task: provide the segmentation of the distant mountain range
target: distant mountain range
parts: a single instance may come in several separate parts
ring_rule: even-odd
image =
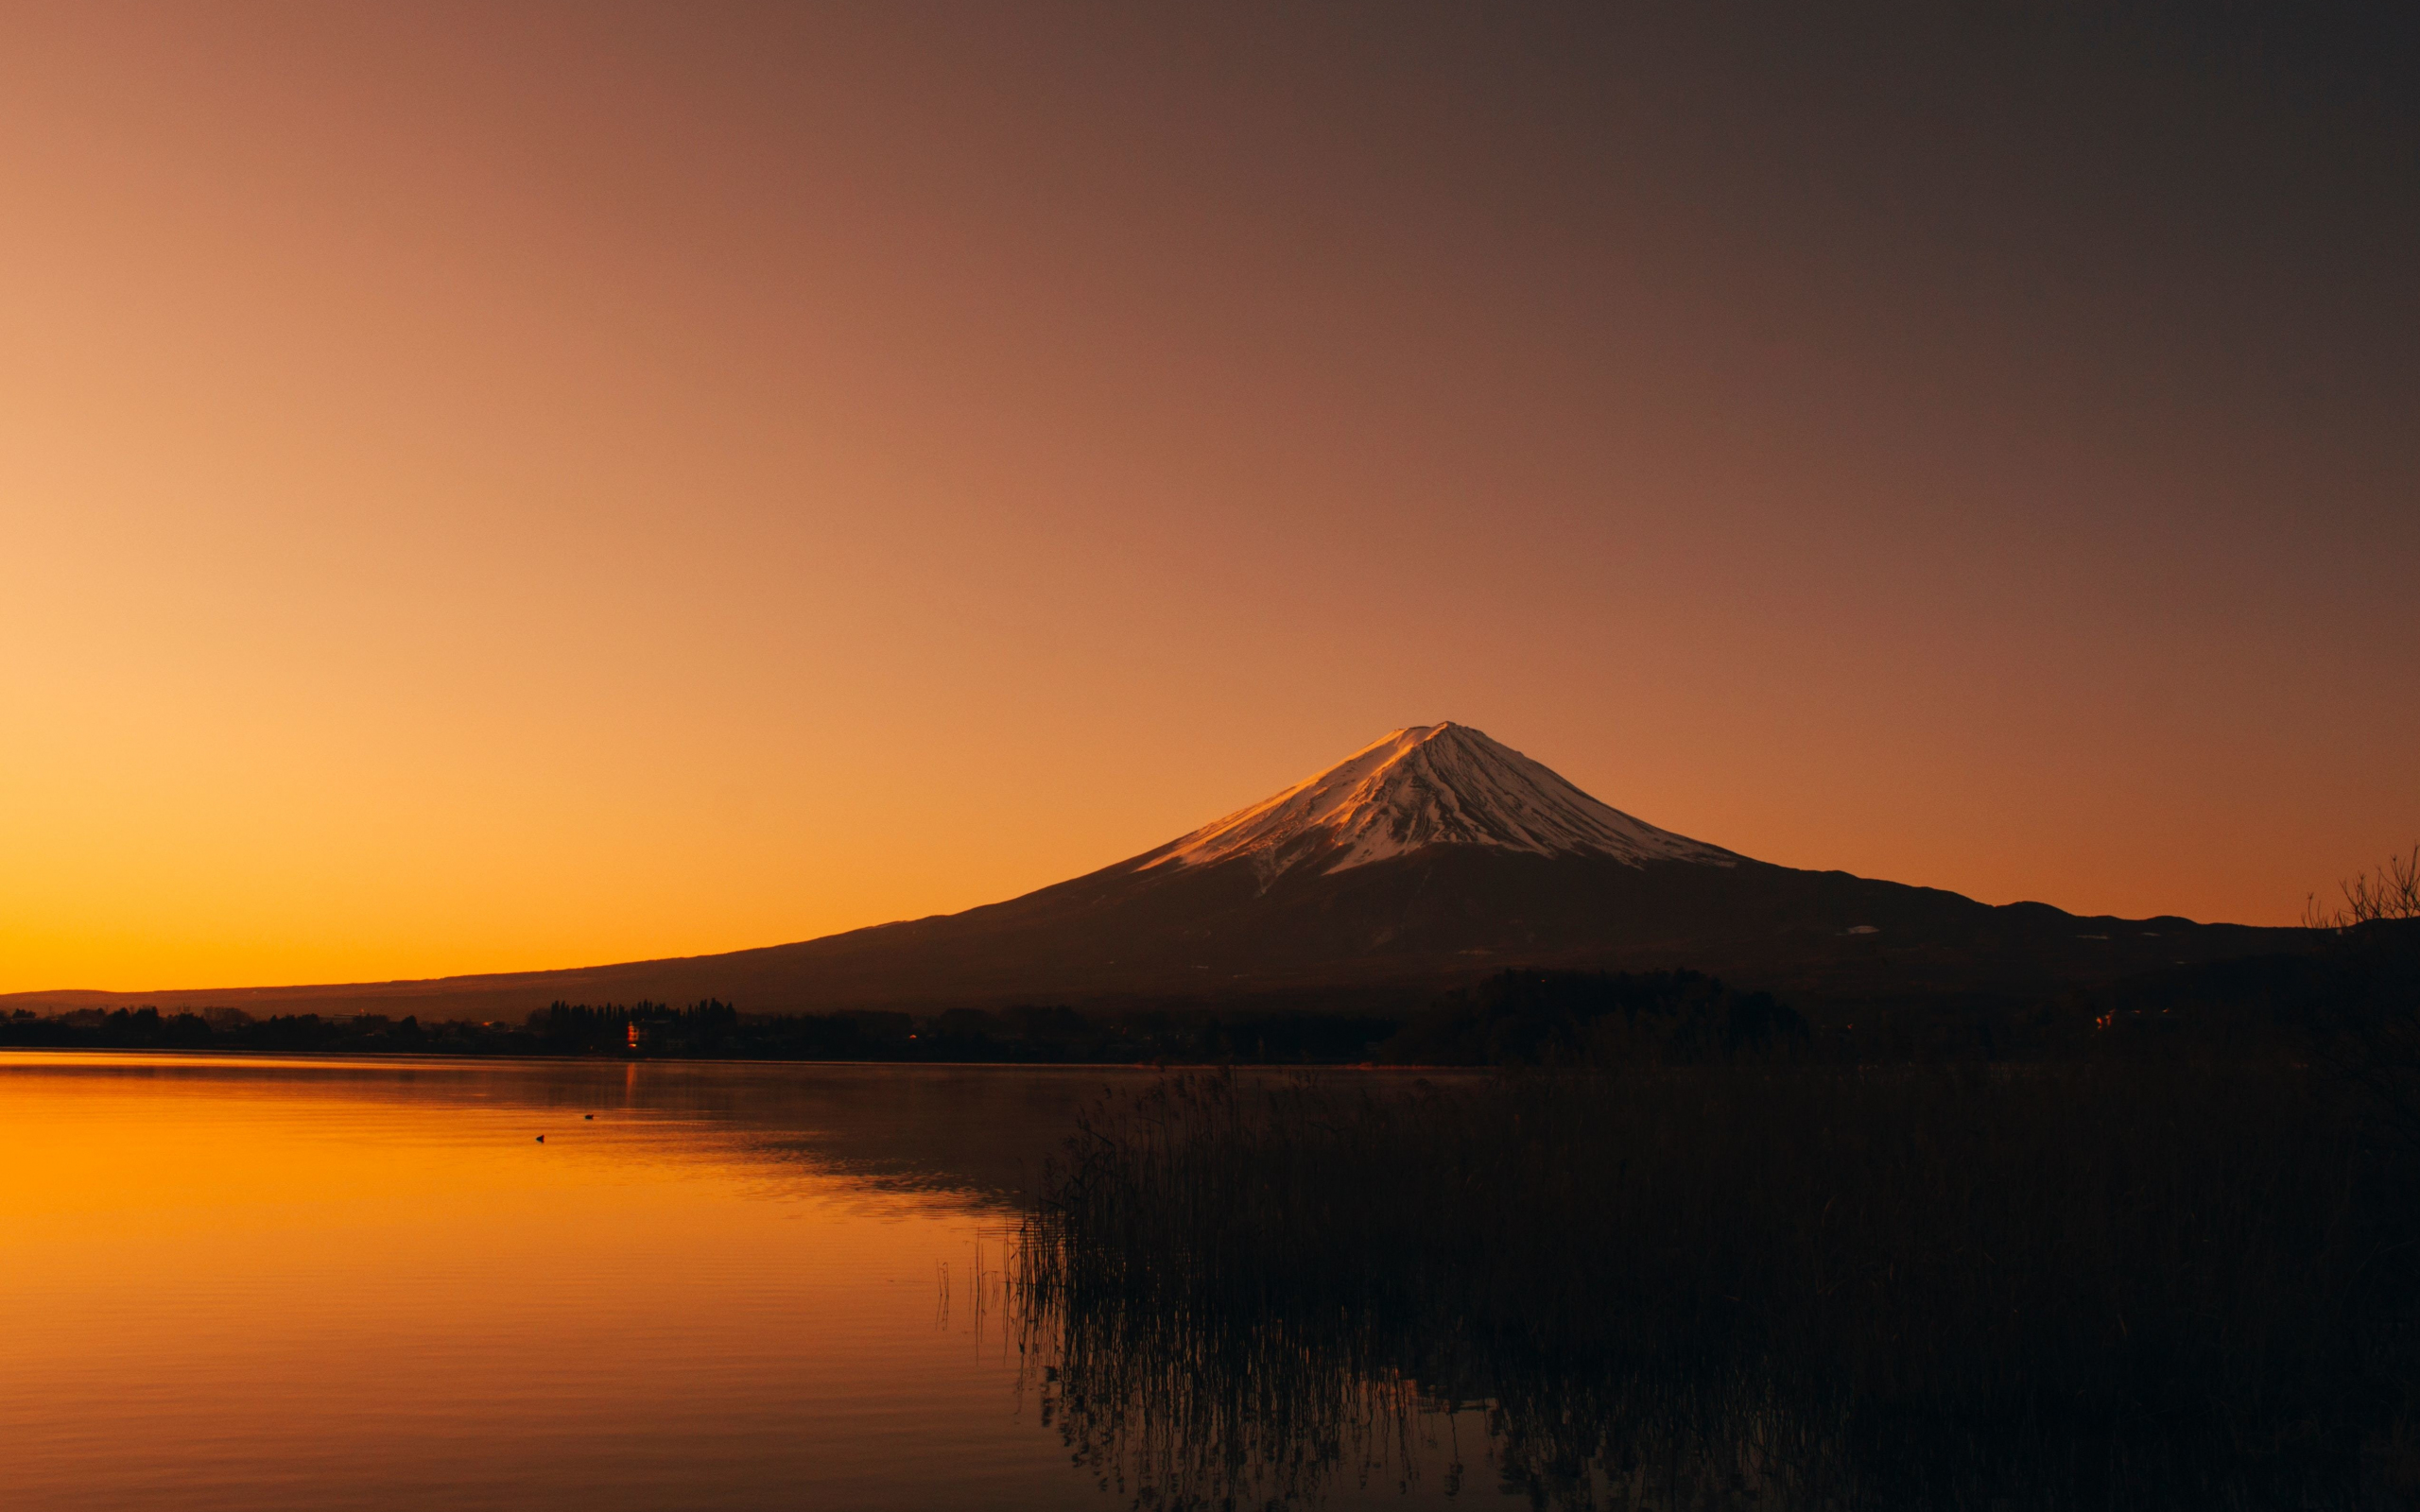
[[[2071,915],[2039,902],[1992,906],[1943,890],[1770,865],[1660,829],[1599,801],[1542,765],[1467,726],[1443,723],[1399,730],[1288,790],[1136,857],[997,904],[757,950],[560,971],[314,987],[15,994],[0,1006],[237,1005],[255,1013],[360,1012],[507,1021],[548,1003],[723,1000],[751,1012],[1003,1005],[1020,1003],[1159,1005],[1257,1000],[1305,1006],[1418,997],[1512,966],[1701,970],[1815,1003],[1878,997],[2021,996],[2171,966],[2303,948],[2307,931]]]

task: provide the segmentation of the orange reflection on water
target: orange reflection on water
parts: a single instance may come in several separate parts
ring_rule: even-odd
[[[555,1065],[277,1063],[0,1056],[0,1266],[12,1317],[0,1355],[0,1502],[11,1506],[748,1505],[804,1497],[824,1505],[1056,1504],[1091,1492],[1018,1408],[1011,1351],[961,1304],[978,1242],[1001,1223],[998,1197],[935,1160],[879,1177],[862,1172],[850,1129],[908,1107],[969,1106],[963,1089],[827,1071]],[[993,1144],[1044,1140],[1075,1084],[1045,1082],[1040,1100],[963,1127]],[[942,1266],[961,1283],[954,1315],[942,1305]]]

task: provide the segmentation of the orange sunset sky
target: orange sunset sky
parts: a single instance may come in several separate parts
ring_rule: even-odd
[[[1549,9],[581,4],[9,6],[0,91],[0,990],[273,984],[550,967],[761,945],[1000,899],[1147,850],[1413,722],[1468,721],[1646,820],[1758,857],[2091,911],[2289,923],[2308,893],[2419,838],[2420,107],[2362,72],[2363,49],[2067,15],[1702,9],[1653,24]]]

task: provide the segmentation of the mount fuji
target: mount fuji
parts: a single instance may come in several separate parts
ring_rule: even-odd
[[[245,1005],[275,1012],[348,1010],[507,1020],[557,999],[596,1003],[719,998],[752,1012],[1084,1003],[1103,1006],[1256,1001],[1300,1005],[1419,996],[1512,966],[1634,970],[1688,967],[1817,1003],[1885,996],[2023,992],[2289,947],[2303,932],[2074,916],[2038,902],[1993,906],[1946,891],[1771,865],[1662,829],[1603,803],[1540,763],[1468,726],[1447,722],[1400,729],[1267,799],[1127,860],[1000,903],[793,943],[721,954],[539,972],[308,988],[19,995],[17,1002]]]

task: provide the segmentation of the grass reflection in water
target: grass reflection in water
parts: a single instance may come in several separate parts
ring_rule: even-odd
[[[2343,1506],[2397,1503],[2415,1487],[2413,1152],[2368,1126],[2360,1108],[2293,1068],[2131,1066],[1930,1070],[1713,1068],[1450,1081],[1178,1076],[1090,1112],[1027,1213],[1011,1278],[1045,1411],[1072,1452],[1139,1507],[1313,1503],[1339,1486],[1426,1476],[1425,1488],[1450,1491],[1466,1472],[1553,1506]]]

